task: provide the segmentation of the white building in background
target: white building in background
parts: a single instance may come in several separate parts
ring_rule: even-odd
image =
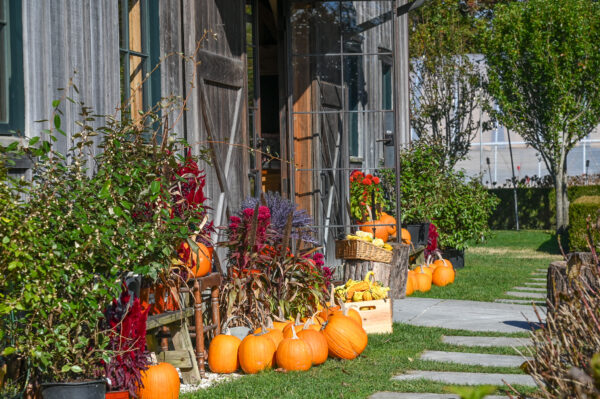
[[[469,176],[477,177],[481,175],[481,180],[484,185],[491,187],[495,181],[495,187],[503,185],[512,178],[511,162],[507,132],[502,125],[496,129],[482,132],[473,140],[467,160],[458,163],[457,167],[465,170]],[[600,129],[596,129],[569,152],[567,160],[567,170],[569,176],[578,176],[600,174]],[[515,131],[510,131],[510,137],[513,155],[515,176],[519,179],[535,176],[542,177],[549,174],[543,160],[537,151],[526,144],[524,140]]]

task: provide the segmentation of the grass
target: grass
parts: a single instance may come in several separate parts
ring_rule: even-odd
[[[506,354],[515,354],[513,350],[508,348],[465,348],[441,343],[441,335],[517,336],[521,337],[526,334],[508,334],[478,333],[437,328],[417,327],[404,324],[394,324],[394,332],[390,334],[369,336],[369,345],[360,357],[351,361],[329,360],[324,364],[305,372],[297,372],[283,373],[271,370],[255,375],[245,376],[236,380],[190,394],[180,395],[184,399],[217,398],[273,398],[277,397],[294,398],[365,398],[377,391],[418,392],[428,392],[439,393],[448,392],[445,384],[426,381],[391,381],[391,377],[409,370],[420,370],[521,373],[520,369],[491,367],[471,366],[419,360],[419,355],[425,350],[454,350]],[[533,392],[530,388],[522,388],[523,392]],[[506,388],[501,387],[498,392],[506,392]]]
[[[447,299],[459,299],[491,302],[499,298],[510,298],[503,294],[516,286],[521,286],[531,278],[531,274],[535,269],[546,268],[551,261],[561,259],[554,234],[547,231],[533,231],[495,231],[492,237],[484,243],[469,247],[465,254],[465,268],[456,270],[456,278],[454,283],[445,287],[433,287],[428,293],[416,293],[411,296]]]

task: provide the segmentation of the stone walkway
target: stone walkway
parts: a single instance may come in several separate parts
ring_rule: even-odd
[[[545,314],[544,300],[545,296],[545,269],[537,269],[527,283],[506,293],[510,298],[502,298],[492,302],[485,302],[433,299],[429,298],[409,298],[393,301],[393,318],[395,322],[428,327],[440,327],[450,329],[507,333],[526,332],[537,327],[539,322],[531,304],[535,302],[541,315]],[[458,385],[496,385],[501,386],[506,384],[536,387],[535,381],[528,375],[520,373],[451,372],[443,371],[411,370],[391,378],[396,381],[426,380]],[[425,350],[419,359],[448,363],[486,367],[519,368],[527,359],[522,356]],[[465,336],[450,335],[442,337],[442,342],[452,345],[470,347],[523,347],[533,345],[529,338]],[[370,399],[459,399],[458,395],[451,394],[378,392],[370,396]],[[503,399],[507,396],[487,396],[486,399]]]

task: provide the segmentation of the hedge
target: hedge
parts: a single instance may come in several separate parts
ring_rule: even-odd
[[[600,196],[582,196],[570,203],[569,210],[569,238],[570,250],[589,251],[586,240],[587,228],[587,220],[588,214],[592,219],[592,223],[594,223],[598,220],[600,208]],[[600,231],[597,229],[592,229],[592,236],[595,243],[600,242]]]
[[[521,229],[553,229],[555,226],[555,192],[554,188],[517,188],[518,202],[519,224]],[[500,202],[490,217],[489,224],[492,229],[515,229],[514,200],[513,188],[501,188],[488,190],[500,199]],[[574,186],[568,187],[568,196],[570,203],[583,196],[600,196],[600,185],[591,185],[589,186]]]

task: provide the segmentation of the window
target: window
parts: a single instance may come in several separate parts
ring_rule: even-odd
[[[139,113],[149,109],[160,100],[160,73],[158,69],[152,73],[154,67],[158,64],[160,56],[158,25],[158,0],[119,0],[119,12],[121,71],[121,100],[124,112],[128,113],[135,119],[139,117]],[[152,74],[147,77],[148,72]]]
[[[0,0],[0,134],[9,134],[15,132],[22,131],[24,127],[24,98],[22,48],[22,41],[21,0]]]

